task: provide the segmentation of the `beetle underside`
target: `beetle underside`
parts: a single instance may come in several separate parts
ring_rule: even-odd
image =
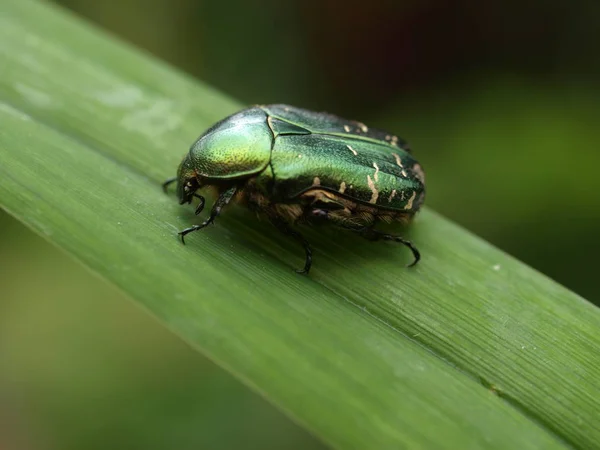
[[[401,211],[385,210],[356,202],[326,190],[320,189],[310,189],[297,198],[298,203],[278,203],[271,205],[277,213],[292,223],[312,223],[324,220],[345,228],[362,228],[370,226],[380,221],[386,223],[398,222],[406,224],[412,219],[413,215]]]
[[[195,225],[180,232],[182,240],[186,234],[200,229],[213,222],[223,208],[231,201],[244,205],[261,216],[266,216],[279,230],[295,239],[303,245],[306,256],[304,268],[296,272],[308,273],[312,263],[312,254],[310,245],[299,232],[291,227],[296,224],[321,224],[328,223],[357,233],[369,240],[390,240],[401,243],[410,248],[414,257],[413,266],[419,261],[420,255],[417,249],[409,242],[398,236],[391,235],[373,229],[378,222],[390,223],[395,222],[406,224],[413,218],[413,213],[385,209],[359,203],[326,190],[317,188],[309,190],[288,202],[273,202],[256,187],[254,178],[244,183],[227,187],[203,186],[209,188],[215,188],[220,193],[211,210],[210,217],[199,225]],[[199,196],[202,201],[195,213],[200,214],[204,206],[203,197]]]

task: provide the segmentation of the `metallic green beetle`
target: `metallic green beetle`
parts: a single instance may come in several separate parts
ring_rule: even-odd
[[[312,261],[310,244],[292,226],[297,223],[329,223],[354,231],[371,240],[393,240],[410,248],[414,257],[413,266],[420,260],[420,254],[408,240],[373,229],[377,222],[409,222],[423,203],[425,194],[424,171],[412,156],[405,142],[386,132],[369,128],[362,123],[343,119],[336,116],[284,105],[253,106],[223,119],[200,136],[180,164],[177,177],[169,179],[163,184],[163,188],[176,181],[180,204],[191,203],[194,196],[200,200],[196,214],[203,210],[206,199],[195,192],[208,185],[217,189],[218,197],[207,220],[179,232],[182,239],[189,233],[203,228],[214,221],[224,207],[233,199],[264,215],[282,232],[293,237],[303,245],[306,257],[304,267],[298,273],[309,273]]]

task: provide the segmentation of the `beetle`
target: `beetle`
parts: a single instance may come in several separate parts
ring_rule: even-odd
[[[224,207],[234,200],[267,217],[275,227],[301,244],[305,252],[305,265],[297,273],[308,273],[313,262],[310,243],[294,228],[295,224],[329,223],[358,233],[369,240],[389,240],[398,242],[411,249],[414,259],[410,266],[414,266],[420,259],[420,253],[411,242],[401,237],[375,230],[374,226],[379,222],[409,223],[425,199],[424,171],[405,142],[393,134],[370,128],[360,122],[346,120],[336,116],[281,104],[251,106],[225,118],[211,127],[196,140],[179,166],[178,175],[163,182],[164,191],[172,182],[177,182],[177,193],[180,204],[191,203],[194,197],[200,200],[195,213],[200,214],[205,206],[205,198],[197,193],[199,189],[210,186],[216,189],[218,195],[207,220],[178,232],[183,242],[186,235],[213,223]]]

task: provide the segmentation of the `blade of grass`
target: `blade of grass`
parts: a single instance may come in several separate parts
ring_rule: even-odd
[[[311,233],[317,249],[315,270],[308,279],[294,275],[289,264],[300,264],[299,249],[284,239],[267,236],[253,217],[239,212],[226,215],[217,228],[195,237],[186,249],[178,244],[174,233],[194,220],[192,213],[161,193],[157,182],[172,174],[185,149],[200,131],[239,105],[61,13],[38,3],[7,1],[0,19],[0,106],[1,204],[10,212],[132,295],[168,326],[333,445],[346,448],[455,447],[469,446],[550,448],[562,440],[578,447],[598,448],[600,431],[594,419],[600,409],[598,311],[580,298],[429,211],[423,212],[411,234],[426,257],[415,271],[402,269],[408,257],[399,249]]]
[[[560,448],[553,436],[440,359],[310,279],[297,276],[273,256],[260,257],[260,246],[249,245],[256,232],[243,228],[241,234],[226,226],[218,240],[201,242],[197,247],[181,247],[173,235],[188,217],[177,217],[179,207],[160,193],[155,184],[73,140],[31,120],[18,119],[0,111],[5,130],[1,132],[2,180],[0,190],[6,209],[130,293],[171,328],[222,365],[316,431],[326,441],[343,448],[393,448],[398,446],[436,448],[466,446]],[[436,434],[426,433],[431,424],[435,424]],[[516,432],[506,435],[506,427]]]

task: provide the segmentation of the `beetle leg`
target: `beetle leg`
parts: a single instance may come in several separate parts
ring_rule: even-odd
[[[300,274],[307,274],[310,270],[312,263],[312,251],[309,242],[298,232],[291,228],[289,224],[284,220],[277,216],[273,216],[269,215],[269,219],[274,226],[283,233],[290,236],[300,243],[301,243],[304,248],[305,252],[305,264],[303,269],[297,269],[296,272]]]
[[[373,224],[369,225],[364,225],[342,221],[334,221],[332,222],[343,228],[350,230],[359,234],[363,237],[371,241],[385,240],[398,242],[404,245],[410,249],[415,260],[406,267],[409,267],[415,266],[420,260],[420,253],[416,247],[409,241],[399,236],[384,233],[373,228]]]
[[[215,218],[219,215],[223,207],[224,207],[228,204],[235,194],[237,190],[237,186],[233,186],[220,194],[218,198],[215,202],[211,210],[210,216],[201,224],[194,225],[181,231],[178,234],[181,236],[182,244],[183,242],[185,245],[184,236],[190,233],[201,229],[214,222]],[[204,207],[204,203],[201,199],[201,203],[197,209],[197,215],[199,208],[201,212],[200,206]]]
[[[420,253],[414,245],[409,241],[399,236],[384,233],[380,231],[375,230],[371,227],[367,227],[360,230],[353,230],[358,232],[365,238],[372,241],[385,240],[398,242],[404,245],[410,249],[412,253],[414,258],[413,262],[407,265],[407,267],[411,267],[416,265],[420,259]]]
[[[197,194],[193,194],[193,196],[199,199],[200,201],[195,211],[195,215],[199,215],[203,210],[205,205],[205,197],[202,196]]]

